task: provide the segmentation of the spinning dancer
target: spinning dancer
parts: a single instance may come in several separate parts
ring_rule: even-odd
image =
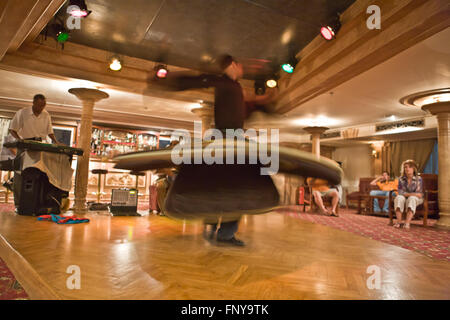
[[[243,246],[243,242],[235,237],[241,216],[245,214],[261,214],[271,211],[279,205],[279,194],[270,176],[264,173],[281,172],[324,179],[338,185],[341,181],[342,171],[334,161],[322,158],[318,159],[310,153],[270,143],[270,149],[265,141],[255,142],[248,140],[244,141],[238,132],[243,131],[244,121],[257,106],[267,105],[275,99],[276,90],[270,90],[264,95],[249,94],[244,91],[238,81],[243,75],[243,66],[227,54],[220,60],[220,66],[223,72],[220,76],[212,75],[188,76],[184,74],[172,74],[162,81],[157,80],[156,85],[161,84],[164,89],[177,91],[195,88],[214,87],[214,113],[216,129],[225,132],[229,129],[235,133],[233,139],[227,138],[223,139],[216,138],[213,142],[203,141],[203,145],[184,148],[189,142],[175,146],[173,150],[164,149],[117,156],[115,168],[141,171],[177,167],[178,173],[168,192],[162,209],[168,217],[180,219],[202,219],[205,224],[204,237],[208,240],[213,240],[217,232],[216,243]],[[192,161],[175,164],[172,158],[178,147],[183,151],[183,160],[185,155],[191,160],[198,154],[204,155],[207,149],[213,144],[222,155],[226,149],[228,161],[228,146],[231,145],[231,151],[236,157],[236,152],[245,146],[245,151],[250,150],[250,146],[258,148],[260,152],[256,162],[241,163],[217,162],[209,164],[204,161],[192,164]],[[261,150],[270,151],[270,170],[274,164],[277,169],[266,171],[268,163],[262,157]],[[244,155],[250,159],[250,151]],[[216,230],[220,219],[220,229]],[[239,134],[238,143],[234,140]]]
[[[212,75],[188,76],[176,76],[172,79],[167,79],[171,88],[175,90],[184,90],[194,88],[202,88],[215,87],[214,111],[215,123],[215,128],[225,132],[226,129],[242,129],[246,118],[250,113],[247,106],[261,105],[271,102],[275,96],[273,90],[264,95],[250,95],[245,92],[238,81],[243,75],[243,66],[230,55],[226,55],[220,58],[220,67],[223,72],[222,76]],[[220,228],[217,232],[217,241],[239,246],[243,246],[244,242],[235,238],[235,234],[238,228],[239,220],[222,222]],[[209,240],[213,240],[217,227],[217,221],[205,221],[204,237]]]

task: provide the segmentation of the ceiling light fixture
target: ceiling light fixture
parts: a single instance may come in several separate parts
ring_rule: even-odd
[[[329,23],[321,27],[320,32],[323,37],[327,40],[329,41],[335,38],[337,34],[341,27],[341,24],[339,15],[335,15]]]
[[[122,63],[119,57],[118,56],[114,56],[110,59],[110,63],[109,68],[113,71],[120,71],[122,68]]]
[[[69,34],[62,24],[56,23],[58,24],[53,25],[55,39],[56,39],[58,43],[63,44],[69,39]]]
[[[296,126],[308,127],[309,126],[313,127],[316,126],[323,126],[330,127],[340,125],[342,124],[342,121],[337,119],[332,118],[322,115],[318,115],[320,116],[310,116],[312,117],[305,116],[305,117],[292,120],[292,124]]]
[[[166,65],[160,64],[155,67],[156,75],[156,77],[162,79],[166,78],[168,73],[168,69]]]
[[[92,11],[88,10],[87,6],[84,0],[70,0],[68,9],[69,14],[73,17],[81,18],[85,18],[89,15],[90,15]]]
[[[390,114],[389,115],[385,115],[384,117],[391,121],[394,121],[398,118],[394,115]]]
[[[285,72],[291,74],[294,72],[295,68],[299,61],[299,59],[297,59],[296,54],[297,53],[299,48],[298,49],[297,45],[292,42],[288,44],[287,49],[287,56],[285,62],[281,65],[281,69]],[[278,71],[279,70],[275,71],[278,72]]]
[[[274,88],[277,87],[278,83],[276,82],[278,81],[273,78],[270,79],[266,81],[266,86],[270,88]]]
[[[282,70],[289,74],[293,73],[298,62],[297,58],[293,55],[292,55],[289,59],[287,63],[282,64]]]
[[[293,73],[293,72],[295,68],[292,64],[288,63],[286,63],[282,65],[283,72],[284,70],[287,73]]]

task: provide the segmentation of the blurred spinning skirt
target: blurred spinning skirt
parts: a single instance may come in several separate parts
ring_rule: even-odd
[[[237,220],[242,214],[259,214],[271,211],[279,205],[279,194],[269,174],[273,174],[278,172],[325,179],[332,184],[341,183],[342,171],[335,161],[324,158],[317,158],[309,153],[290,148],[276,146],[245,140],[232,140],[222,139],[219,140],[180,144],[171,149],[126,154],[115,158],[117,162],[115,168],[140,171],[175,167],[179,170],[175,180],[171,183],[162,209],[165,214],[173,218],[190,220],[197,219],[214,222],[220,217],[224,221]]]

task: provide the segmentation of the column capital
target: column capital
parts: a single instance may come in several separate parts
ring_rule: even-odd
[[[80,88],[73,88],[68,90],[68,91],[82,101],[90,101],[97,102],[103,99],[109,98],[108,94],[102,91],[96,89]]]
[[[321,134],[325,132],[327,130],[329,130],[329,128],[325,127],[315,126],[313,127],[307,127],[303,128],[307,133],[312,134]]]
[[[200,117],[202,124],[202,137],[208,129],[214,128],[214,109],[212,104],[208,103],[202,103],[202,107],[193,109],[190,111],[199,117]]]
[[[442,113],[450,113],[450,101],[446,101],[448,102],[439,102],[422,106],[422,110],[427,111],[429,111],[431,114],[436,115]]]

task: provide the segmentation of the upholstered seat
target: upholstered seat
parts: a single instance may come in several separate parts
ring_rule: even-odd
[[[359,190],[354,192],[348,193],[346,196],[346,206],[348,210],[349,206],[349,205],[351,201],[356,201],[358,205],[358,213],[360,213],[361,206],[362,196],[369,196],[371,190],[377,190],[378,188],[379,187],[369,185],[372,180],[376,179],[372,177],[363,177],[365,178],[360,178],[359,185]]]
[[[423,217],[423,224],[426,228],[427,224],[427,220],[429,215],[438,215],[439,211],[438,204],[438,175],[434,174],[419,174],[422,178],[423,184],[424,202],[416,208],[416,217]],[[395,217],[394,198],[392,195],[390,198],[390,205],[389,216],[390,220],[388,224],[393,225],[393,218]]]

